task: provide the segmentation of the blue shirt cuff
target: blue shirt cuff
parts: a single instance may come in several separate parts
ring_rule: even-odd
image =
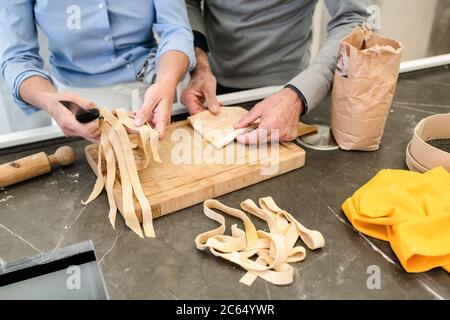
[[[189,72],[195,68],[196,64],[195,54],[192,41],[188,39],[182,38],[173,38],[169,42],[165,43],[162,47],[159,48],[158,53],[156,59],[156,66],[158,66],[161,56],[165,53],[169,51],[179,51],[184,53],[188,57],[189,63]]]

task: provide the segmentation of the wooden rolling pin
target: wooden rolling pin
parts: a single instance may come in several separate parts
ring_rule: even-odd
[[[74,162],[75,158],[74,149],[68,146],[63,146],[56,150],[55,154],[49,156],[44,152],[37,153],[11,162],[0,165],[0,187],[4,187],[41,175],[50,172],[53,166],[56,165],[66,166]]]

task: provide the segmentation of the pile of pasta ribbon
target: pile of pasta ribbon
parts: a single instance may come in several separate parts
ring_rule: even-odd
[[[319,231],[307,229],[289,213],[279,208],[271,197],[259,198],[259,208],[250,198],[240,204],[243,211],[226,206],[216,200],[211,199],[204,202],[204,212],[207,217],[221,224],[218,228],[200,234],[194,239],[198,250],[204,250],[209,248],[210,252],[215,255],[238,265],[248,272],[239,281],[249,286],[259,277],[276,285],[287,285],[292,283],[294,270],[290,263],[304,260],[306,253],[304,246],[295,246],[299,237],[312,250],[322,248],[325,244],[324,238]],[[231,236],[225,234],[225,217],[213,210],[214,209],[243,220],[245,231],[238,228],[236,224],[231,227]],[[257,230],[252,222],[245,212],[249,213],[267,222],[270,231]]]
[[[112,112],[104,108],[100,111],[101,117],[99,128],[101,132],[97,164],[97,179],[93,191],[87,200],[81,203],[86,205],[97,198],[105,187],[109,204],[109,219],[114,229],[117,210],[117,206],[113,191],[116,177],[120,179],[122,198],[122,212],[127,226],[141,237],[155,237],[151,206],[143,191],[137,171],[147,168],[152,158],[157,162],[161,162],[158,152],[157,145],[159,137],[157,132],[147,124],[136,128],[133,120],[124,109],[116,109]],[[137,215],[134,203],[134,196],[141,207],[143,232]],[[139,160],[134,155],[134,149],[143,153],[145,159]],[[131,141],[128,132],[137,136],[137,144]],[[106,175],[103,174],[103,158],[106,163]]]

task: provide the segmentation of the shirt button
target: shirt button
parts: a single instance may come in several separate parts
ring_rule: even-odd
[[[126,68],[130,69],[128,68],[131,68],[131,64],[127,64],[126,67]]]
[[[107,42],[111,39],[110,38],[109,36],[105,36],[104,39],[105,42]]]
[[[98,6],[98,8],[102,9],[104,6],[104,4],[103,3],[99,3]]]
[[[111,60],[111,62],[115,61],[115,58],[113,57],[109,59]]]

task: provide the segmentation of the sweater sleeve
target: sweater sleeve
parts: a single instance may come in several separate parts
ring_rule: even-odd
[[[186,0],[186,3],[188,14],[189,19],[193,33],[194,41],[194,46],[201,49],[206,52],[209,52],[209,49],[206,36],[206,32],[204,19],[202,7],[202,0]]]
[[[289,82],[288,85],[297,88],[306,102],[306,113],[308,113],[316,107],[327,94],[331,88],[336,65],[340,40],[350,33],[355,26],[363,24],[369,17],[367,10],[369,4],[367,0],[356,1],[352,0],[325,0],[326,7],[332,17],[327,27],[327,38],[318,54],[310,66]]]
[[[197,31],[204,35],[206,35],[205,23],[203,18],[202,9],[202,0],[185,0],[186,4],[189,20],[193,31]]]

